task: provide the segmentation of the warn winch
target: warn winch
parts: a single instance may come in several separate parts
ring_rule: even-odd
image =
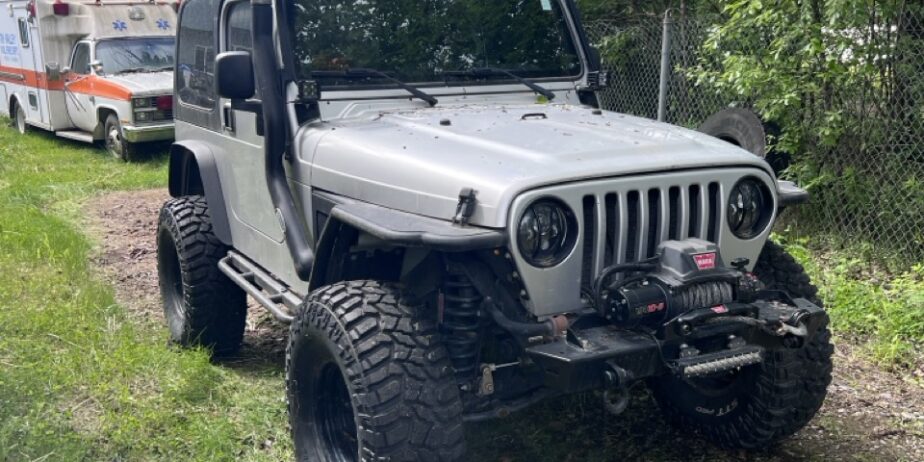
[[[696,239],[683,241],[667,241],[661,245],[658,255],[653,259],[642,263],[615,265],[608,268],[598,277],[595,292],[598,312],[606,319],[622,326],[629,327],[645,324],[653,326],[698,308],[712,308],[718,311],[726,310],[725,305],[734,302],[751,302],[759,290],[759,286],[755,278],[743,270],[750,263],[743,258],[732,262],[733,268],[726,267],[715,244]]]

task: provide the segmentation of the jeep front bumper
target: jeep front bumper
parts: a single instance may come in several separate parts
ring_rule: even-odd
[[[632,382],[668,374],[674,374],[689,378],[724,372],[760,362],[768,352],[781,349],[800,348],[809,343],[825,323],[827,315],[823,309],[804,299],[795,299],[792,306],[786,308],[774,301],[759,300],[748,304],[728,304],[728,313],[718,314],[711,309],[695,310],[664,326],[657,332],[629,330],[606,324],[587,327],[572,326],[565,337],[556,341],[527,347],[527,353],[545,372],[546,386],[566,394],[614,386],[623,387]],[[705,339],[735,339],[716,351],[691,353],[689,346]],[[799,329],[779,322],[794,312],[799,314]]]

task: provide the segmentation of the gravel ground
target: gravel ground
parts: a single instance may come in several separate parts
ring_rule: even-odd
[[[650,397],[641,387],[635,391],[630,409],[623,416],[611,416],[602,411],[597,396],[590,394],[553,401],[509,418],[468,430],[470,451],[477,460],[513,461],[574,460],[719,461],[924,461],[924,378],[922,372],[899,374],[883,370],[856,353],[857,347],[840,338],[836,346],[834,379],[825,405],[809,426],[777,447],[758,453],[730,452],[716,448],[691,435],[678,434],[665,424]],[[99,197],[85,207],[91,231],[99,244],[95,263],[116,288],[118,299],[140,323],[163,323],[157,284],[155,234],[156,222],[161,204],[168,198],[165,190],[122,192]],[[242,355],[230,366],[240,370],[257,363],[282,368],[287,329],[274,322],[265,312],[251,304]]]

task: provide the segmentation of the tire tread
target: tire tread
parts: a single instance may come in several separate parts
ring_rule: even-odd
[[[169,232],[176,243],[181,272],[186,320],[185,333],[173,340],[185,346],[200,345],[212,348],[216,355],[226,355],[236,352],[242,341],[246,319],[246,294],[220,271],[217,264],[231,250],[214,235],[206,199],[201,196],[187,196],[173,199],[165,203],[160,216],[160,232]]]
[[[413,461],[462,461],[464,454],[464,438],[462,426],[462,404],[447,353],[440,341],[436,324],[422,315],[422,307],[403,295],[399,285],[373,281],[354,281],[335,284],[318,290],[309,297],[291,328],[286,367],[290,417],[295,414],[292,351],[298,347],[298,340],[309,331],[320,330],[338,346],[358,415],[364,460]]]

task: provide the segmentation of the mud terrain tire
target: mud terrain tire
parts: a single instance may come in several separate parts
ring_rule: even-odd
[[[242,340],[246,318],[246,294],[219,270],[218,263],[230,250],[214,234],[206,199],[201,196],[188,196],[170,200],[162,207],[157,234],[157,257],[160,286],[171,341],[182,346],[202,346],[210,348],[217,357],[232,354],[239,349]]]
[[[672,376],[655,379],[651,382],[654,395],[668,419],[686,431],[697,431],[716,443],[724,447],[751,449],[765,447],[793,434],[805,426],[817,412],[824,401],[831,378],[833,348],[830,342],[830,334],[826,322],[815,334],[812,341],[801,349],[772,352],[766,355],[763,363],[746,368],[729,377],[709,380],[688,381]],[[803,268],[781,246],[769,241],[763,249],[755,268],[755,274],[767,287],[787,291],[794,297],[804,298],[817,303],[817,290],[811,283]]]
[[[374,461],[458,461],[464,458],[463,411],[458,389],[447,353],[440,341],[434,317],[424,316],[423,306],[406,297],[398,285],[369,281],[356,281],[335,284],[318,290],[305,301],[291,329],[286,362],[286,381],[290,423],[298,460],[340,462],[365,460]]]

